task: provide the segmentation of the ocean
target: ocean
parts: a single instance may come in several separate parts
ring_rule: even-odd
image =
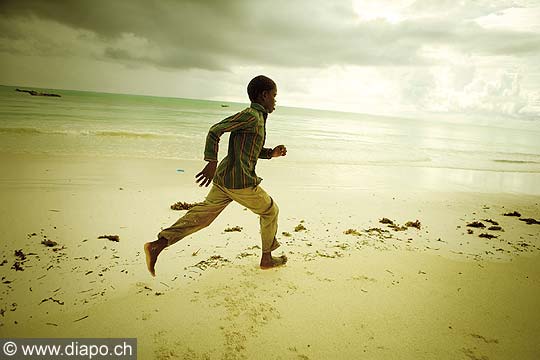
[[[287,161],[291,164],[311,165],[329,169],[373,169],[379,172],[383,169],[421,169],[428,172],[457,174],[464,178],[478,179],[478,172],[490,177],[504,178],[504,183],[493,187],[493,191],[540,193],[540,121],[509,118],[474,117],[462,115],[452,115],[415,118],[399,118],[298,108],[280,107],[278,102],[276,111],[269,116],[267,123],[267,147],[285,143],[288,150]],[[96,157],[129,157],[159,159],[202,160],[206,134],[211,125],[249,105],[245,104],[201,100],[30,88],[42,92],[58,93],[61,97],[34,96],[17,90],[12,86],[0,86],[0,152],[49,155],[86,155]],[[228,135],[224,135],[220,144],[220,159],[226,154]]]

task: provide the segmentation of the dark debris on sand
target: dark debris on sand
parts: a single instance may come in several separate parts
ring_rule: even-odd
[[[511,212],[502,214],[505,216],[517,217],[521,217],[521,214],[519,212],[515,211]]]
[[[114,242],[119,242],[119,236],[117,235],[101,235],[103,236],[99,236],[98,239],[107,239]]]
[[[45,302],[50,301],[54,302],[60,305],[64,305],[64,302],[61,301],[53,298],[51,297],[44,299],[40,302],[40,305]]]
[[[413,227],[420,230],[421,228],[421,222],[418,220],[413,221],[415,222],[410,221],[405,224],[406,227]]]
[[[395,231],[406,231],[408,228],[406,226],[402,226],[395,224],[393,225],[387,225]]]
[[[17,258],[21,261],[25,261],[27,259],[26,256],[22,250],[23,249],[18,249],[20,250],[15,250],[15,252],[14,253]]]
[[[19,271],[24,271],[24,268],[21,266],[28,260],[26,255],[23,251],[22,249],[14,250],[14,254],[17,259],[13,264],[11,268],[12,270]]]
[[[243,252],[239,254],[236,257],[237,259],[241,259],[246,257],[255,256],[256,256],[255,254],[246,252]]]
[[[45,239],[41,241],[41,245],[42,244],[48,247],[53,247],[57,245],[58,245],[58,243],[54,241],[47,239]]]
[[[349,235],[354,235],[359,236],[362,234],[357,231],[358,230],[353,229],[349,229],[345,231],[344,230],[344,234]]]
[[[228,259],[224,258],[220,255],[214,255],[212,256],[206,260],[201,261],[191,267],[196,267],[204,271],[205,270],[210,267],[216,268],[219,267],[225,263],[231,262]]]
[[[486,233],[483,233],[478,236],[481,238],[485,238],[490,239],[497,238],[498,236]]]
[[[242,231],[242,227],[238,226],[234,226],[234,227],[227,228],[223,231],[228,232],[240,232]]]
[[[537,220],[532,218],[521,218],[518,220],[526,222],[529,225],[536,224],[540,224],[540,221]]]
[[[178,202],[174,204],[169,207],[173,210],[188,210],[198,204],[196,203]]]
[[[15,262],[14,263],[11,268],[12,269],[16,271],[24,271],[24,269],[21,265],[22,263],[17,261]]]
[[[376,232],[376,233],[380,234],[385,233],[390,233],[388,232],[390,231],[379,228],[370,228],[366,230],[365,231],[365,232],[370,233]]]
[[[409,227],[413,227],[417,229],[421,229],[421,224],[419,220],[414,221],[409,221],[403,226],[401,226],[393,221],[387,218],[383,218],[379,220],[379,223],[386,224],[387,226],[395,231],[404,231],[408,230]]]
[[[485,228],[485,225],[481,222],[475,221],[466,225],[467,227],[480,228]]]

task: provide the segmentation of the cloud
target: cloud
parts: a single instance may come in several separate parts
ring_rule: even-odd
[[[462,67],[433,67],[426,70],[414,69],[407,74],[405,84],[402,88],[402,101],[416,103],[417,107],[430,112],[444,112],[496,114],[509,116],[532,115],[535,111],[533,106],[535,99],[534,92],[522,91],[523,76],[519,71],[503,70],[479,69],[473,66],[464,66]]]
[[[493,74],[490,79],[479,77],[474,78],[466,87],[463,93],[454,96],[453,100],[457,102],[457,106],[461,111],[472,110],[490,113],[500,113],[510,115],[519,115],[522,109],[527,106],[528,100],[526,95],[522,93],[521,88],[522,75],[518,73],[513,73],[505,71],[499,71]]]
[[[403,12],[415,10],[423,16],[393,23],[379,19],[364,21],[355,13],[351,2],[295,1],[276,0],[271,2],[241,1],[168,1],[154,2],[119,0],[112,2],[101,0],[91,1],[66,1],[4,0],[0,8],[1,22],[17,20],[42,19],[61,24],[75,32],[89,32],[95,35],[93,46],[98,40],[102,46],[99,54],[102,58],[128,63],[138,63],[170,68],[185,69],[195,68],[213,70],[227,70],[234,66],[269,65],[287,67],[323,67],[335,65],[420,66],[433,64],[434,59],[422,56],[422,47],[429,45],[448,46],[467,53],[486,55],[510,54],[521,56],[540,51],[540,34],[484,28],[468,19],[502,9],[507,1],[493,7],[484,1],[467,3],[473,11],[466,17],[462,8],[449,1],[436,2],[443,9],[452,10],[455,17],[433,11],[437,8],[434,1],[417,1]],[[3,43],[15,38],[25,38],[30,44],[37,35],[30,32],[20,31],[4,24],[1,28],[9,30],[3,36]],[[49,42],[54,43],[54,39],[62,35],[48,28]],[[128,38],[140,41],[134,47],[125,46]],[[43,31],[33,26],[33,32]]]
[[[100,78],[109,86],[105,91],[119,91],[121,84],[131,84],[125,92],[141,91],[164,95],[165,89],[179,96],[239,100],[243,99],[245,84],[253,74],[267,73],[279,80],[280,92],[288,96],[288,104],[379,113],[413,108],[423,111],[453,111],[486,112],[533,116],[539,114],[540,60],[540,30],[533,14],[540,14],[539,2],[519,0],[362,0],[312,1],[196,0],[172,1],[115,0],[73,1],[3,0],[0,4],[0,48],[5,66],[0,71],[0,79],[16,79],[13,69],[19,69],[21,79],[33,64],[52,64],[60,70],[69,62],[70,75],[55,76],[58,86],[99,89]],[[36,79],[42,76],[42,83],[53,81],[36,72],[31,72]],[[77,64],[84,64],[84,72],[76,72]],[[233,99],[237,92],[242,98]]]

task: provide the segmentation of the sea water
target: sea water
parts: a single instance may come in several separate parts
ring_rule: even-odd
[[[457,114],[443,116],[439,115],[405,118],[283,107],[278,105],[276,111],[268,117],[266,147],[285,144],[288,150],[287,163],[316,167],[321,172],[349,172],[356,175],[372,170],[379,173],[389,169],[395,172],[413,169],[444,178],[458,175],[471,183],[480,177],[495,179],[492,191],[518,192],[540,194],[540,120],[469,116]],[[173,98],[63,90],[33,89],[42,92],[58,93],[61,97],[32,96],[11,86],[0,86],[0,152],[51,155],[85,155],[99,157],[135,157],[155,159],[202,160],[207,132],[211,125],[245,108],[247,104]],[[226,155],[228,135],[224,134],[220,143],[220,158]]]

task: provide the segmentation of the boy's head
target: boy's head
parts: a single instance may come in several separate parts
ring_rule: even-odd
[[[250,101],[257,103],[263,106],[269,114],[275,110],[275,98],[277,94],[277,86],[273,80],[263,75],[259,75],[251,80],[248,85],[247,90],[249,97]]]

